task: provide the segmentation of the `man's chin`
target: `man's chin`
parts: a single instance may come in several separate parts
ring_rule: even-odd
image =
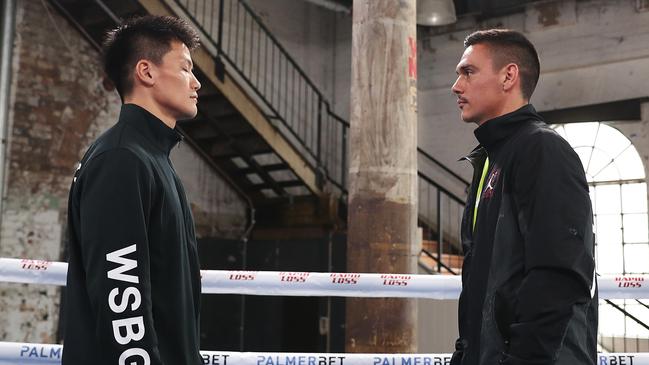
[[[466,123],[475,123],[474,118],[464,113],[461,113],[461,119]]]
[[[189,120],[194,119],[197,115],[197,109],[192,110],[194,111],[189,111],[182,116],[179,120]]]

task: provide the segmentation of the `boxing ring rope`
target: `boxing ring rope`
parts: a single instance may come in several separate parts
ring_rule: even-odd
[[[363,297],[419,298],[436,299],[458,299],[461,288],[461,280],[459,276],[444,275],[337,273],[251,271],[202,270],[202,294],[236,294],[282,296],[318,296]],[[66,281],[67,263],[40,260],[0,258],[0,281],[18,283],[55,285],[64,286]],[[603,299],[649,299],[649,275],[612,275],[598,277],[599,297]]]
[[[399,274],[331,273],[250,271],[201,270],[202,294],[234,294],[292,296],[388,297],[402,298],[457,299],[462,288],[459,276]],[[202,351],[203,364],[218,365],[446,365],[450,363],[450,354],[367,354],[269,353]],[[0,282],[52,285],[64,286],[66,281],[67,263],[42,260],[0,258]],[[0,342],[0,365],[17,364],[60,364],[63,349],[62,345]],[[615,275],[598,277],[599,296],[603,299],[649,299],[649,286],[644,283],[649,280],[649,275]],[[600,353],[596,365],[649,365],[649,353]]]
[[[374,354],[326,353],[278,353],[242,352],[201,351],[201,355],[204,365],[449,365],[451,354]],[[61,345],[0,342],[0,365],[14,365],[19,364],[32,365],[60,365],[63,348]],[[649,365],[649,353],[599,353],[596,365]]]

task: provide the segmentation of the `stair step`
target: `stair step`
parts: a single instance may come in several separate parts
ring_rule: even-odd
[[[278,163],[280,164],[262,165],[261,164],[261,168],[268,172],[275,171],[288,170],[289,166],[288,165],[283,163]],[[240,173],[244,175],[257,172],[256,171],[256,170],[252,168],[248,167],[249,168],[244,168],[239,171]]]
[[[261,139],[254,129],[248,125],[245,121],[232,121],[214,122],[203,119],[193,119],[195,120],[179,122],[179,126],[185,131],[187,135],[197,140],[204,139],[211,139],[219,137],[224,141],[228,141],[231,139],[237,140],[242,138],[247,139]],[[240,118],[240,116],[233,117],[231,118]]]
[[[234,113],[234,108],[228,100],[224,96],[218,88],[209,82],[205,84],[201,83],[201,87],[198,91],[199,101],[214,106],[218,105],[231,108]],[[200,76],[203,80],[205,78],[205,74],[199,69],[195,67],[194,72],[198,79]]]
[[[213,128],[207,124],[204,120],[194,120],[190,121],[184,121],[178,123],[179,128],[188,136],[196,141],[216,138],[220,136],[218,132]]]
[[[201,96],[199,92],[199,100],[201,111],[211,118],[218,118],[229,115],[238,114],[238,112],[234,106],[230,102],[227,98],[220,94],[214,93],[209,94],[205,96]]]
[[[422,248],[432,254],[437,254],[438,248],[438,242],[435,240],[430,240],[422,239]],[[442,246],[442,251],[446,253],[455,254],[462,256],[461,253],[457,251],[455,244],[451,244],[448,242],[444,242]],[[449,250],[453,250],[450,253]]]
[[[221,136],[213,138],[208,138],[198,141],[200,145],[208,151],[213,158],[232,158],[242,156],[253,156],[259,154],[271,153],[273,150],[264,140],[257,136],[250,137],[244,136],[235,141],[227,141]]]
[[[210,156],[216,160],[220,160],[225,159],[223,160],[233,159],[241,156],[241,154],[236,152],[231,149],[224,149],[220,150],[209,151],[213,154]],[[264,149],[260,149],[251,154],[263,154],[275,152],[269,148]]]
[[[463,256],[460,255],[442,254],[442,258],[441,262],[445,265],[453,270],[454,272],[460,274],[463,262]],[[430,270],[433,271],[437,271],[438,263],[433,259],[428,256],[422,252],[419,256],[419,262]],[[451,274],[443,268],[442,268],[442,274]]]
[[[422,240],[422,248],[431,253],[437,253],[438,243],[437,241],[429,240],[424,240],[426,239]]]
[[[213,121],[218,130],[224,133],[229,136],[234,137],[245,135],[251,135],[258,136],[259,139],[262,139],[244,118],[241,115],[237,114],[236,115],[226,116],[220,117]]]
[[[602,347],[608,351],[615,352],[649,352],[649,339],[640,337],[636,337],[612,336],[605,336],[599,333],[598,338],[598,342]]]
[[[273,182],[278,186],[284,188],[295,187],[299,187],[305,185],[299,180],[293,180],[289,181]],[[256,190],[260,190],[272,188],[272,184],[268,183],[262,183],[260,184],[255,184],[251,186],[251,189]]]

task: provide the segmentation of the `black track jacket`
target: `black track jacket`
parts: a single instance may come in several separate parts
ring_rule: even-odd
[[[462,224],[462,242],[465,255],[462,276],[463,286],[459,304],[459,335],[452,365],[493,365],[498,364],[533,365],[593,365],[596,361],[596,345],[598,300],[594,275],[594,237],[592,229],[592,214],[588,187],[580,160],[569,144],[544,123],[531,104],[518,110],[488,121],[474,131],[480,144],[466,159],[472,163],[475,172]],[[474,231],[472,227],[476,192],[487,155],[490,163],[484,182]]]
[[[153,365],[202,365],[199,349],[199,311],[201,287],[199,265],[193,220],[182,185],[170,163],[169,151],[182,140],[179,133],[139,106],[127,104],[122,106],[119,122],[96,140],[89,148],[76,171],[70,192],[68,209],[69,259],[66,294],[64,301],[65,327],[63,365],[118,364],[144,364],[147,357]]]

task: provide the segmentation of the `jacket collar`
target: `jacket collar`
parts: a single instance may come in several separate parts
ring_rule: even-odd
[[[168,155],[173,147],[177,145],[183,138],[176,128],[171,128],[158,118],[145,109],[135,104],[122,104],[118,123],[124,123],[134,127],[155,145],[159,149]]]
[[[465,160],[470,162],[473,166],[475,171],[478,166],[482,166],[482,165],[486,159],[487,155],[487,151],[482,145],[478,145],[466,156],[463,157],[458,160],[459,161]]]
[[[512,112],[489,120],[485,122],[476,129],[474,133],[481,146],[489,150],[499,143],[498,142],[514,134],[522,126],[534,121],[542,121],[542,118],[531,104],[528,104]]]

